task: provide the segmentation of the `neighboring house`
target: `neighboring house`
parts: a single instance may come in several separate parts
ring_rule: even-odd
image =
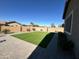
[[[3,26],[1,26],[1,31],[2,31],[6,29],[11,31],[12,32],[18,32],[22,31],[21,28],[21,24],[15,21],[10,21],[12,22],[5,22],[7,23]]]
[[[67,35],[67,37],[73,41],[75,46],[74,48],[75,54],[77,58],[78,59],[79,59],[79,0],[66,0],[66,3],[64,11],[63,18],[65,22],[65,27],[64,25],[65,29],[66,30],[64,30]]]
[[[2,21],[0,21],[0,32],[2,28],[2,26],[5,26],[6,22]]]
[[[22,31],[22,27],[21,29],[22,25],[21,24],[15,21],[12,21],[7,23],[10,28],[10,31],[15,32],[21,32]]]

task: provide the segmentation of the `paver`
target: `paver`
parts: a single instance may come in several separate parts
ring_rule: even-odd
[[[37,46],[32,44],[21,40],[8,35],[2,37],[0,37],[0,40],[7,40],[1,43],[0,44],[0,59],[27,59],[28,57],[33,51],[36,47]]]

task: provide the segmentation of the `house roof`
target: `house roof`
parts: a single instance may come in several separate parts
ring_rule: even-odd
[[[9,21],[11,22],[7,22],[7,24],[16,23],[20,25],[21,25],[21,24],[15,21]]]
[[[65,4],[64,12],[63,15],[63,19],[65,19],[66,14],[68,7],[69,4],[71,0],[67,0]]]

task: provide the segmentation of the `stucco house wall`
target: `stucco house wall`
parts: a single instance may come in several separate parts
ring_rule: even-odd
[[[17,23],[11,23],[9,24],[8,24],[10,28],[11,31],[14,32],[20,32],[21,30],[21,25]]]
[[[66,31],[66,27],[67,29],[66,25],[67,26],[70,26],[65,24],[65,34],[66,32],[67,36],[67,37],[73,41],[75,46],[74,49],[75,55],[77,59],[79,59],[79,0],[71,0],[69,4],[68,5],[67,11],[65,17],[65,22],[66,24],[66,21],[69,21],[67,20],[66,19],[68,16],[68,15],[72,14],[71,28],[70,30],[71,30],[70,34],[69,35]]]
[[[20,32],[21,30],[21,25],[20,25],[16,23],[10,23],[12,24],[8,24],[8,26],[3,25],[5,26],[1,26],[1,31],[5,30],[6,29],[10,30],[12,32]]]
[[[73,4],[74,2],[73,7],[73,23],[72,27],[73,25],[72,30],[72,37],[71,35],[73,42],[74,40],[75,46],[75,50],[77,59],[79,59],[79,0],[73,0]]]
[[[67,23],[66,25],[66,21],[69,21],[67,19],[70,15],[70,13],[72,13],[73,8],[72,4],[73,5],[72,1],[71,1],[68,6],[67,11],[65,15],[65,19],[64,24],[65,22],[65,28],[64,29],[66,34],[67,32],[68,36],[68,39],[71,35],[68,34],[70,33],[68,33],[66,29],[67,29],[68,25]],[[72,29],[71,28],[71,30],[72,30]]]
[[[30,32],[30,27],[28,26],[22,26],[22,32]]]

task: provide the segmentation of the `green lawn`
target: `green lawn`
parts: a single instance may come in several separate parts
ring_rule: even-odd
[[[45,47],[49,44],[48,43],[51,39],[53,36],[54,35],[49,35],[51,36],[47,35],[51,33],[45,32],[32,32],[30,33],[26,33],[13,35],[13,36],[21,39],[32,43],[38,45],[42,45],[40,46],[45,45],[46,45],[46,46],[43,47]],[[47,45],[45,44],[45,43],[46,41]],[[40,44],[41,42],[42,44]],[[42,43],[42,41],[43,41],[43,42]],[[43,43],[44,43],[44,44],[43,44]]]

